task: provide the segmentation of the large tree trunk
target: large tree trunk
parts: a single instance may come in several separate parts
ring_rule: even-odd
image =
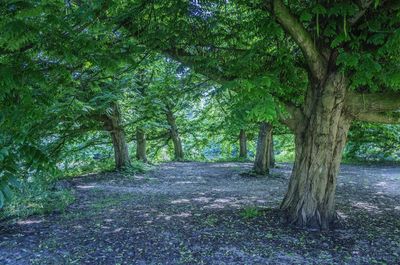
[[[130,166],[131,164],[129,156],[128,146],[126,140],[124,130],[122,125],[122,121],[120,112],[118,104],[114,103],[116,104],[112,104],[110,113],[103,115],[104,125],[105,129],[110,133],[112,140],[114,152],[115,160],[115,165],[117,170],[121,170]]]
[[[270,146],[271,148],[272,132],[272,126],[266,122],[262,122],[260,125],[259,131],[256,151],[256,155],[253,169],[255,173],[259,174],[260,175],[265,175],[269,174],[269,169],[271,161],[270,162],[271,157]]]
[[[167,120],[170,127],[170,135],[173,142],[174,148],[174,156],[175,160],[179,161],[183,161],[184,159],[184,155],[183,151],[182,144],[177,127],[175,118],[173,113],[171,110],[167,110],[166,113]]]
[[[244,129],[242,129],[240,130],[239,139],[239,158],[247,159],[247,137]]]
[[[143,162],[147,162],[146,149],[146,140],[144,131],[141,128],[137,127],[136,130],[136,141],[137,145],[136,150],[136,156],[137,160],[139,160]]]
[[[302,119],[297,121],[295,129],[295,142],[296,146],[295,161],[287,193],[280,207],[284,211],[289,222],[302,227],[328,229],[336,218],[335,203],[336,180],[338,173],[343,150],[351,121],[344,107],[344,101],[347,84],[346,79],[339,73],[330,73],[324,81],[309,88],[302,112]]]

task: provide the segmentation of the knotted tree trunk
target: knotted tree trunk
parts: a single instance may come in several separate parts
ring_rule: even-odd
[[[180,138],[178,130],[176,123],[176,120],[172,111],[167,109],[166,113],[167,121],[170,127],[170,136],[173,142],[174,148],[174,156],[175,160],[179,161],[183,161],[184,160],[184,156],[181,139]]]
[[[239,139],[239,158],[247,159],[247,137],[244,129],[242,129],[240,130]]]
[[[112,140],[114,152],[115,160],[115,165],[117,170],[121,170],[130,166],[131,164],[129,156],[128,146],[126,140],[125,134],[123,129],[121,116],[118,104],[114,103],[111,107],[111,111],[105,115],[101,116],[104,123],[104,128],[110,133]]]
[[[288,221],[302,227],[307,227],[323,229],[328,229],[336,218],[335,203],[336,180],[338,173],[341,159],[351,121],[350,117],[346,112],[344,101],[347,85],[346,79],[339,73],[330,73],[323,82],[315,85],[309,89],[305,103],[305,107],[295,129],[295,142],[296,148],[295,161],[287,193],[282,203],[281,208],[286,214]]]
[[[147,162],[146,149],[146,139],[144,131],[141,128],[137,127],[136,130],[136,140],[137,144],[136,149],[136,159],[141,161],[143,162]]]
[[[259,174],[260,175],[265,175],[269,174],[269,168],[271,164],[271,152],[270,152],[272,136],[272,126],[266,122],[262,122],[260,125],[259,131],[256,151],[256,155],[253,169],[255,173]]]

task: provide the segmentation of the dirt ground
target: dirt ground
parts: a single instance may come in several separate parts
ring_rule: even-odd
[[[115,173],[93,175],[77,178],[72,181],[77,201],[65,212],[42,216],[36,216],[10,224],[0,224],[0,264],[400,264],[400,167],[390,166],[343,166],[338,181],[337,208],[344,221],[341,227],[331,232],[306,231],[282,225],[279,221],[278,207],[287,187],[291,164],[279,164],[270,177],[247,177],[240,174],[252,168],[250,163],[189,163],[166,163],[143,175],[132,176]]]

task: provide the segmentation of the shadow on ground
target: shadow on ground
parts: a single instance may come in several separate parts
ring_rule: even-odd
[[[0,231],[0,264],[400,264],[400,167],[387,167],[343,166],[338,182],[337,208],[344,221],[343,227],[332,232],[316,233],[285,227],[280,224],[276,209],[283,197],[290,173],[290,165],[282,164],[272,171],[272,177],[256,178],[244,177],[239,174],[250,169],[251,165],[247,163],[166,163],[149,173],[138,176],[124,176],[116,173],[87,176],[73,180],[77,200],[66,212],[33,217],[10,224],[2,224]]]

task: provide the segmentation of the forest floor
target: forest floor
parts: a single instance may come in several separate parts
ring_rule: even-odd
[[[343,219],[342,227],[330,232],[305,231],[280,225],[277,209],[287,187],[291,164],[281,164],[272,171],[272,176],[259,178],[240,175],[252,168],[250,163],[188,163],[166,163],[143,175],[123,175],[116,173],[106,173],[75,178],[71,181],[77,200],[64,212],[41,216],[0,224],[0,264],[400,264],[400,167],[390,166],[355,166],[343,165],[338,181],[337,208]]]

